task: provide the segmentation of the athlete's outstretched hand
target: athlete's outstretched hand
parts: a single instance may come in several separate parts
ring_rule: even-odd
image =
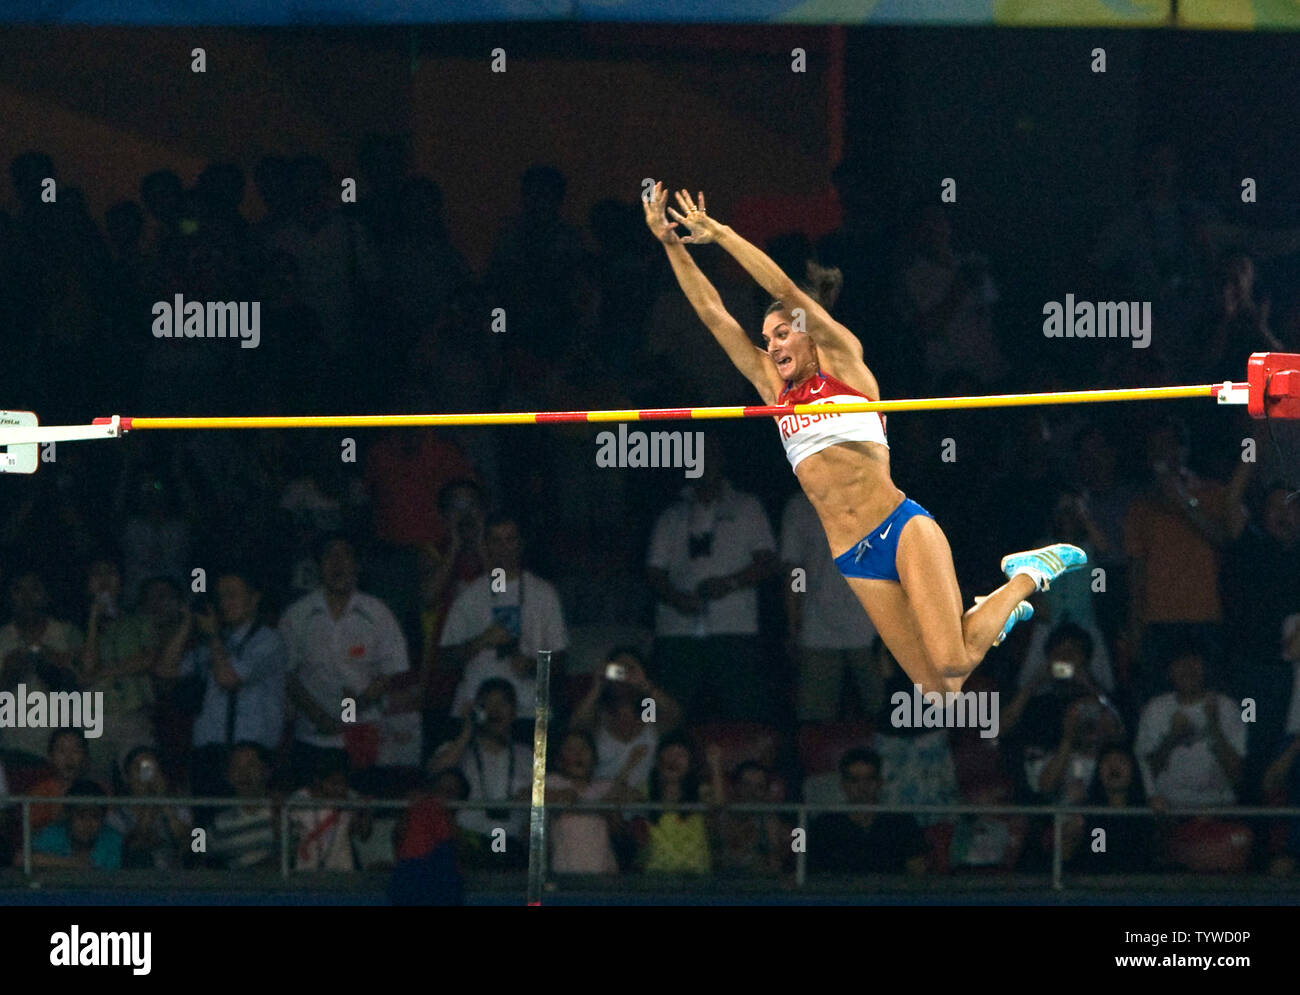
[[[643,196],[643,206],[647,225],[658,240],[665,244],[678,244],[682,240],[675,231],[676,223],[668,220],[665,214],[667,192],[662,183],[657,182],[653,190],[647,196]]]
[[[698,203],[691,198],[687,190],[683,189],[676,193],[676,199],[682,214],[669,207],[668,212],[678,222],[687,225],[690,231],[690,235],[679,239],[684,243],[706,244],[714,241],[723,229],[722,225],[707,215],[704,195],[702,191],[698,193]]]

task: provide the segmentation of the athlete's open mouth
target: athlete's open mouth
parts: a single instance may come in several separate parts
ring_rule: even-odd
[[[778,359],[776,364],[779,370],[784,371],[793,366],[793,359],[790,357],[785,357]]]

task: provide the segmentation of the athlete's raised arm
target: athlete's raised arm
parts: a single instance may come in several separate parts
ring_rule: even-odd
[[[806,292],[765,253],[729,227],[708,216],[703,193],[698,193],[698,204],[685,189],[675,194],[682,213],[669,208],[669,213],[677,222],[687,225],[691,235],[680,240],[689,243],[715,242],[726,250],[773,298],[782,302],[788,310],[802,309],[808,334],[812,337],[820,352],[829,359],[863,363],[862,343],[850,330],[833,319],[821,304]]]
[[[676,222],[669,221],[664,214],[668,191],[658,182],[651,194],[643,199],[646,223],[654,235],[663,245],[677,280],[691,305],[736,367],[754,386],[766,403],[773,404],[779,396],[783,383],[766,351],[754,344],[738,323],[727,311],[719,294],[691,257],[675,230]]]

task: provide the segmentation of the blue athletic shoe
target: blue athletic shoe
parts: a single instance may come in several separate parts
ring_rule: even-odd
[[[1081,568],[1087,564],[1087,554],[1081,549],[1071,544],[1059,543],[1034,550],[1010,554],[1001,560],[1001,569],[1009,579],[1021,573],[1031,576],[1039,592],[1048,591],[1050,583],[1065,573]]]
[[[1033,617],[1035,608],[1027,601],[1020,601],[1008,618],[1001,633],[993,642],[992,646],[1000,646],[1019,622],[1027,621]],[[974,600],[977,605],[985,601],[986,597],[977,596]]]

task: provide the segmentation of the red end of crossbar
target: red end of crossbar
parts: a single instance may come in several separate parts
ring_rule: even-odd
[[[1248,360],[1248,410],[1253,418],[1300,419],[1300,354],[1282,353],[1253,353]]]
[[[104,425],[111,424],[113,420],[112,417],[97,417],[91,420],[93,425]],[[123,417],[119,419],[122,431],[129,431],[131,428],[131,423],[132,419],[129,417]]]

